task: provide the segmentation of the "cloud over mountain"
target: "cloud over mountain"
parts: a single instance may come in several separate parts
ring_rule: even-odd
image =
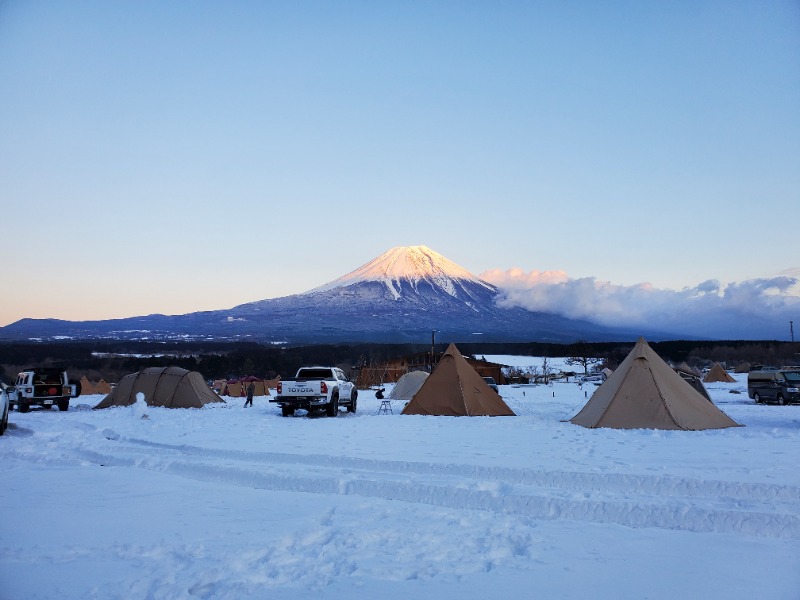
[[[694,287],[675,290],[656,288],[650,284],[620,285],[590,277],[572,279],[563,271],[525,272],[520,269],[501,270],[495,269],[483,273],[479,276],[499,288],[498,306],[520,307],[535,311],[551,312],[575,319],[586,319],[608,326],[657,327],[690,335],[728,339],[789,339],[789,321],[795,321],[800,328],[800,269],[790,269],[775,277],[735,282],[724,286],[715,280],[708,280]]]

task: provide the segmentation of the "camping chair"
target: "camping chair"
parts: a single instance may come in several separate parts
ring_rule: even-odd
[[[393,414],[391,403],[391,399],[383,397],[384,388],[380,387],[382,388],[377,388],[375,396],[382,401],[376,414]]]

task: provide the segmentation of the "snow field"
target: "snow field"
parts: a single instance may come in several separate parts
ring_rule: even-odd
[[[249,410],[237,399],[198,411],[137,407],[87,411],[101,396],[80,401],[67,412],[12,413],[12,425],[0,442],[5,484],[0,491],[9,518],[0,531],[0,581],[9,598],[296,598],[413,597],[417,598],[541,596],[551,598],[674,598],[677,588],[691,587],[700,596],[735,598],[797,598],[800,582],[797,547],[800,540],[800,407],[756,406],[745,396],[741,376],[735,384],[711,384],[710,392],[717,405],[747,427],[703,432],[588,430],[562,421],[582,406],[593,385],[501,386],[501,393],[519,417],[495,418],[447,418],[398,415],[403,403],[393,402],[394,415],[377,414],[379,403],[367,389],[360,392],[359,412],[337,417],[284,417],[261,396]]]

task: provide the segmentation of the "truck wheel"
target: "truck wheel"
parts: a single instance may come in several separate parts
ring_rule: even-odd
[[[286,406],[282,406],[281,409],[283,418],[284,417],[288,417],[294,415],[295,411],[295,409],[291,407]]]
[[[779,405],[785,405],[786,403],[785,399],[783,395],[779,393],[777,396],[777,401]]]
[[[333,395],[330,401],[326,407],[326,412],[327,416],[332,417],[337,417],[339,410],[339,400],[338,395]]]
[[[758,392],[754,392],[753,397],[754,400],[756,404],[761,403],[761,400],[760,396]]]
[[[58,406],[59,411],[67,411],[69,407],[69,399],[64,399],[66,400],[59,400],[57,404]]]
[[[29,410],[29,405],[23,401],[18,402],[18,411],[21,413],[27,413]]]
[[[351,401],[349,405],[347,407],[347,412],[350,412],[355,413],[357,409],[357,391],[353,390],[351,397]]]

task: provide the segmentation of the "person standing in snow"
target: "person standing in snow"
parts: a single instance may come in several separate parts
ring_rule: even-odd
[[[251,381],[248,385],[246,389],[246,401],[243,407],[253,406],[253,399],[255,388],[255,384]]]

